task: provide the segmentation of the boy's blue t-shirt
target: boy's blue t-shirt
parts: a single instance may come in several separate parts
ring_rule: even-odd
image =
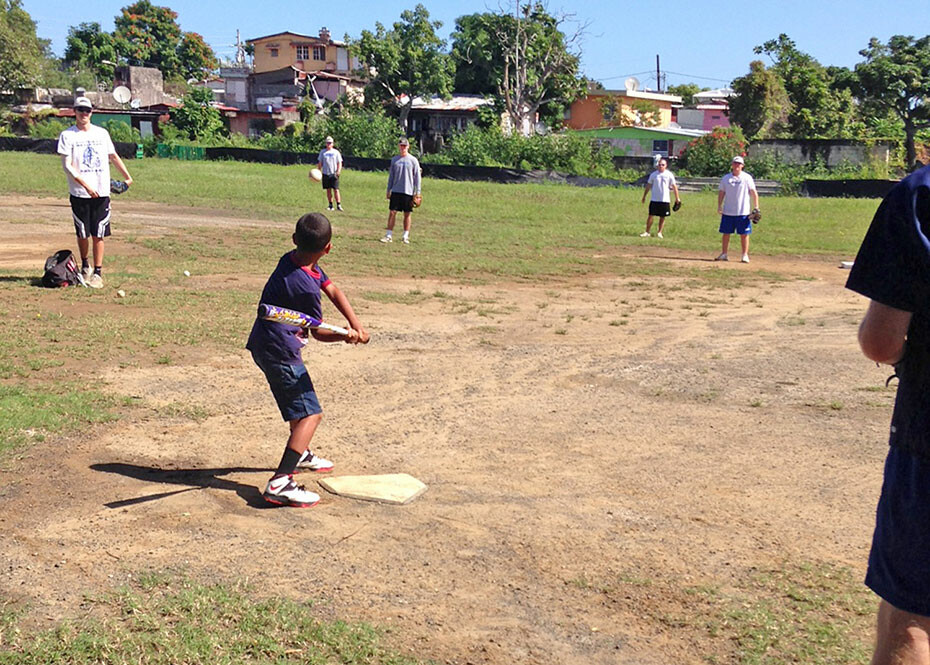
[[[318,265],[310,266],[300,266],[295,263],[293,251],[283,255],[264,287],[260,302],[299,311],[322,320],[321,290],[330,284],[330,280]],[[264,320],[256,316],[246,347],[254,354],[272,362],[294,365],[302,364],[301,353],[303,345],[298,336],[300,327]]]
[[[896,367],[899,382],[891,426],[890,445],[907,450],[925,459],[930,459],[930,182],[930,167],[924,167],[898,183],[885,198],[875,215],[854,262],[846,287],[884,305],[912,313],[904,356]]]

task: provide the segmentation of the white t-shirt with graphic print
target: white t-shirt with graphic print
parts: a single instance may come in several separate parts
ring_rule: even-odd
[[[86,131],[79,130],[75,124],[62,132],[59,137],[57,150],[58,154],[66,156],[85,181],[101,196],[109,196],[110,188],[110,180],[109,155],[117,153],[108,132],[101,127],[91,124]],[[89,193],[68,173],[69,190],[72,196],[82,198],[90,198]]]

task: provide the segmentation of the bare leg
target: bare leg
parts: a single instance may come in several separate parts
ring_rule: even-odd
[[[90,243],[89,238],[82,238],[78,237],[77,240],[80,256],[82,261],[87,259],[89,255],[89,251]]]
[[[387,230],[392,232],[395,225],[396,211],[390,210],[387,225]]]
[[[334,190],[335,194],[335,199],[337,204],[341,203],[340,189],[336,189]]]
[[[93,246],[94,268],[101,268],[103,263],[104,253],[104,239],[95,237],[93,239]]]
[[[899,609],[882,600],[879,606],[876,644],[871,665],[930,665],[930,618],[912,614]]]
[[[333,190],[331,189],[326,189],[327,199],[328,203],[331,205],[333,201]]]
[[[744,255],[748,255],[749,247],[749,241],[750,237],[749,234],[741,234],[740,237],[742,253]]]
[[[408,234],[411,226],[411,212],[404,212],[403,222],[404,232]]]
[[[721,254],[727,254],[730,240],[730,234],[722,234],[722,249]]]
[[[659,217],[658,230],[658,234],[662,234],[666,220],[667,218],[663,216]]]
[[[295,420],[289,421],[290,427],[290,435],[287,442],[287,447],[301,454],[306,451],[315,432],[322,419],[322,414],[316,414]]]
[[[653,222],[653,217],[654,216],[651,215],[647,216],[646,225],[646,231],[648,234],[651,230],[651,229]]]

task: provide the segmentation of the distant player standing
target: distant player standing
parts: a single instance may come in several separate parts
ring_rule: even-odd
[[[415,201],[419,202],[421,191],[421,170],[418,160],[408,153],[409,147],[409,142],[407,138],[401,138],[399,142],[399,155],[394,156],[391,161],[387,186],[387,198],[390,202],[389,207],[389,214],[385,236],[380,241],[386,243],[391,243],[396,214],[398,211],[403,212],[403,242],[409,245],[409,233],[411,225],[411,214]]]
[[[749,263],[749,236],[752,230],[752,226],[749,215],[752,210],[759,208],[759,198],[752,176],[743,172],[744,162],[742,156],[735,156],[731,163],[731,172],[721,179],[718,194],[718,212],[721,216],[719,231],[722,235],[722,252],[715,260],[720,261],[727,261],[730,235],[736,231],[740,236],[743,263]],[[750,207],[750,195],[754,203]]]
[[[674,191],[676,204],[680,204],[680,197],[676,179],[673,173],[667,170],[668,161],[662,157],[657,164],[657,170],[650,174],[645,186],[641,202],[645,202],[646,196],[652,191],[645,231],[639,236],[644,237],[650,237],[654,215],[659,218],[657,237],[662,239],[665,220],[671,213],[670,191]]]
[[[333,211],[334,194],[336,209],[342,211],[339,181],[343,163],[341,152],[333,147],[334,139],[328,135],[325,140],[325,148],[318,154],[318,167],[322,173],[322,187],[326,191],[328,202],[328,210]]]
[[[62,165],[68,179],[72,213],[82,265],[82,271],[89,287],[98,288],[103,287],[102,268],[104,253],[104,237],[111,235],[110,220],[110,178],[109,161],[113,163],[124,177],[126,185],[131,185],[133,180],[118,154],[107,131],[91,123],[92,105],[87,97],[79,97],[74,100],[75,124],[62,132],[59,137],[57,151],[62,156]],[[94,266],[92,272],[88,260],[91,237],[93,241],[93,252]]]

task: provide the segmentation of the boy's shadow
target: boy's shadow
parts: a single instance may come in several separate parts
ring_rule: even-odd
[[[120,463],[91,464],[90,468],[96,471],[118,474],[144,481],[162,484],[183,485],[187,488],[114,501],[104,504],[108,508],[122,508],[175,495],[186,492],[211,488],[233,491],[245,501],[252,508],[262,509],[274,507],[263,499],[261,493],[257,487],[236,482],[220,477],[232,473],[270,472],[270,469],[237,467],[206,469],[178,469],[170,470]]]

